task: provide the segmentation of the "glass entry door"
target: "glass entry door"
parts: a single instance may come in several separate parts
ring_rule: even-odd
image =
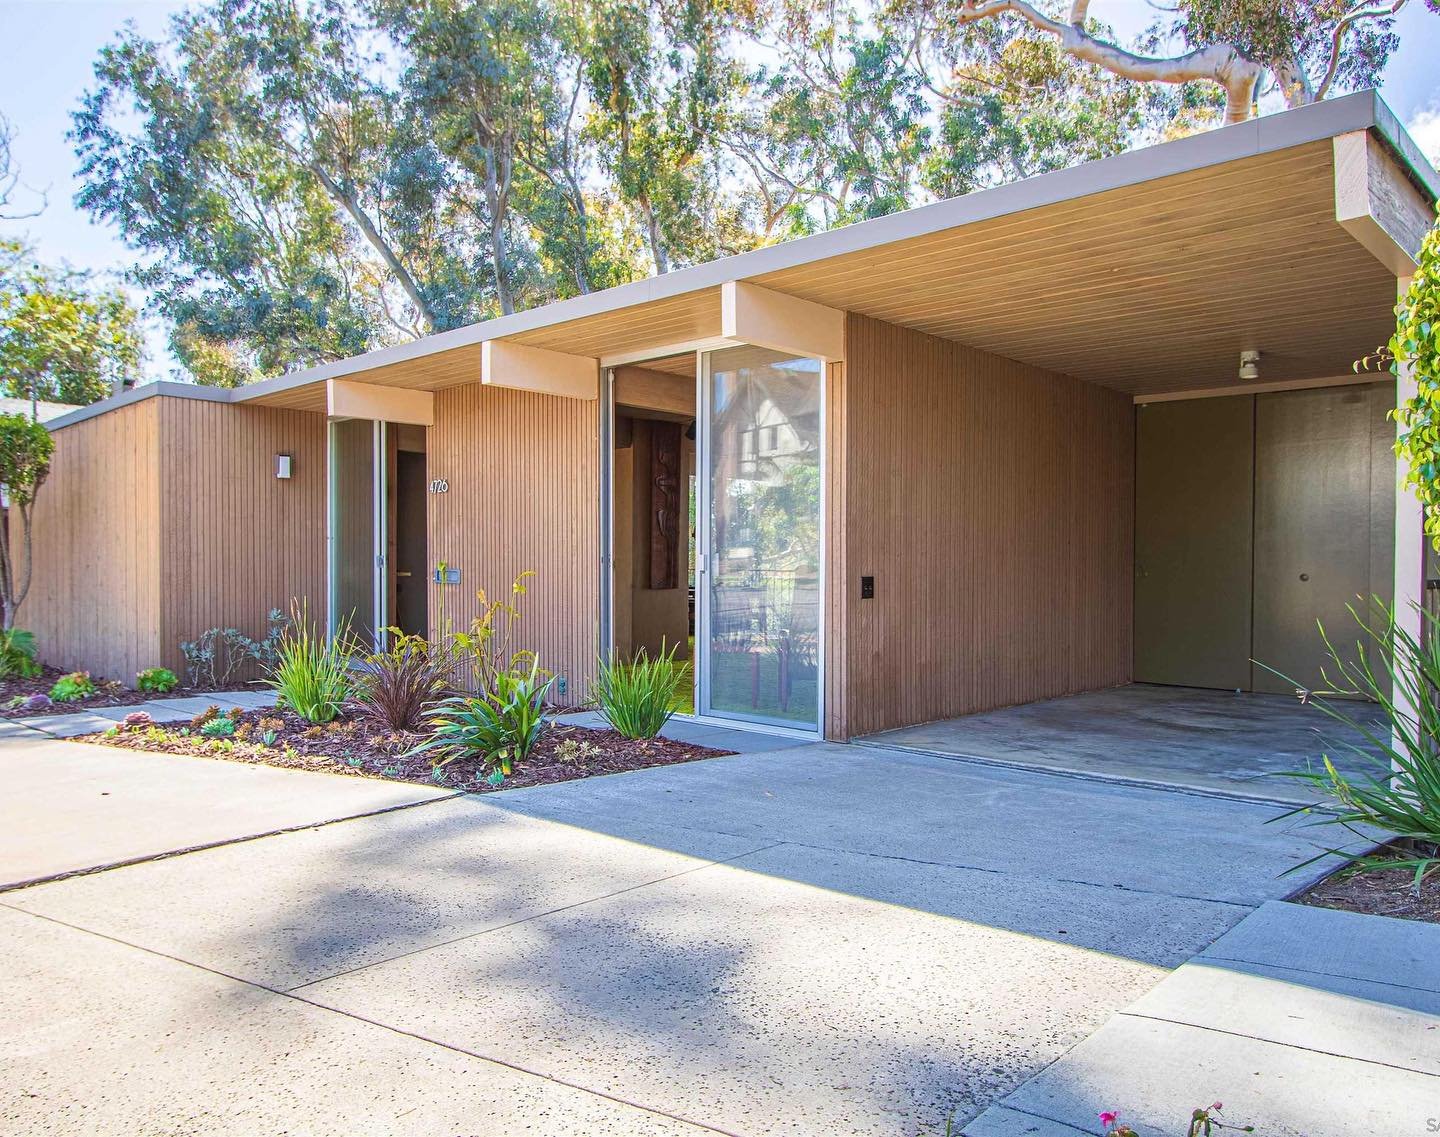
[[[379,644],[379,630],[388,625],[385,565],[385,510],[376,506],[386,501],[385,423],[367,419],[333,420],[329,425],[329,465],[330,487],[329,512],[329,629],[332,636],[350,634],[361,644]]]
[[[822,561],[822,361],[744,345],[703,353],[701,366],[697,607],[698,713],[818,731],[820,722]]]

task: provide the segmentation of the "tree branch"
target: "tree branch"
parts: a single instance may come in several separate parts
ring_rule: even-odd
[[[1367,9],[1358,9],[1348,13],[1338,21],[1332,35],[1330,55],[1325,73],[1314,89],[1314,98],[1318,100],[1325,98],[1336,77],[1343,52],[1343,42],[1351,27],[1361,20],[1393,16],[1406,6],[1407,0],[1395,0],[1389,6]]]
[[[1026,21],[1035,29],[1055,37],[1063,51],[1081,61],[1094,64],[1120,77],[1143,81],[1176,84],[1200,80],[1213,81],[1225,89],[1227,96],[1226,123],[1244,121],[1251,113],[1255,89],[1264,68],[1228,45],[1211,45],[1173,58],[1144,57],[1097,39],[1075,25],[1051,18],[1024,0],[964,0],[954,15],[956,24],[973,23],[1007,13]],[[1087,6],[1084,0],[1079,0],[1082,16]]]

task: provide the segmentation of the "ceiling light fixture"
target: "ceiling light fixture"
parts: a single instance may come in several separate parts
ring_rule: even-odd
[[[1259,364],[1261,353],[1257,350],[1248,350],[1240,352],[1240,362],[1238,377],[1242,380],[1254,380],[1260,377]]]

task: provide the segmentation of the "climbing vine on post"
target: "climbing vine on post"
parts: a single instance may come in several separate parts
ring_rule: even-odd
[[[1416,393],[1399,405],[1395,414],[1399,427],[1395,453],[1408,463],[1405,486],[1414,489],[1424,508],[1425,530],[1431,541],[1440,549],[1440,220],[1425,237],[1411,285],[1396,307],[1397,321],[1395,333],[1383,353],[1392,359],[1392,370],[1398,375],[1407,368],[1416,385]]]

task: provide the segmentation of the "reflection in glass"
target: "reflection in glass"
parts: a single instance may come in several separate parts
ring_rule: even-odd
[[[356,418],[331,423],[331,465],[334,537],[331,617],[333,634],[349,630],[364,642],[374,641],[376,563],[374,489],[375,479],[375,422]]]
[[[821,493],[821,361],[753,347],[738,347],[709,353],[710,419],[708,474],[711,480],[708,654],[708,708],[711,712],[818,727]]]

